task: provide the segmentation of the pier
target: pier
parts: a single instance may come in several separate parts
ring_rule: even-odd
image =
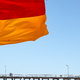
[[[69,75],[69,76],[58,75],[57,77],[57,75],[47,74],[26,74],[28,75],[16,74],[17,75],[10,74],[6,75],[8,74],[4,74],[0,75],[0,80],[18,80],[16,79],[21,80],[80,80],[80,75],[78,76]]]

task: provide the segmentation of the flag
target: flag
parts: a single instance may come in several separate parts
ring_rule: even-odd
[[[48,32],[46,24],[45,25],[46,19],[45,5],[45,1],[43,0],[0,0],[0,45],[12,44],[19,43],[27,41],[34,41],[39,38],[43,36],[48,34]]]

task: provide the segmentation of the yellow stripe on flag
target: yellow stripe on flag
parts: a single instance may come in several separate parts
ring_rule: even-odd
[[[45,22],[46,22],[46,15],[42,15],[40,16],[31,17],[23,18],[10,19],[6,20],[0,20],[0,45],[11,44],[23,42],[28,41],[33,41],[39,38],[40,37],[41,37],[48,34],[48,33]]]

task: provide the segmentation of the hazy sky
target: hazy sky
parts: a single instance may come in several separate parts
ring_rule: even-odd
[[[65,65],[69,65],[69,73],[72,74],[80,74],[80,0],[47,0],[46,5],[47,22],[46,22],[49,33],[49,35],[43,37],[35,41],[26,42],[17,44],[8,45],[0,46],[0,74],[4,74],[5,72],[5,67],[3,66],[6,66],[7,74],[11,73],[10,72],[14,74],[67,74],[67,66]]]

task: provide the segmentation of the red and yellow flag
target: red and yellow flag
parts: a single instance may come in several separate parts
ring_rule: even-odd
[[[23,42],[28,41],[33,41],[43,36],[48,34],[47,28],[45,23],[46,21],[45,7],[45,3],[44,0],[0,0],[0,45],[11,44]]]

